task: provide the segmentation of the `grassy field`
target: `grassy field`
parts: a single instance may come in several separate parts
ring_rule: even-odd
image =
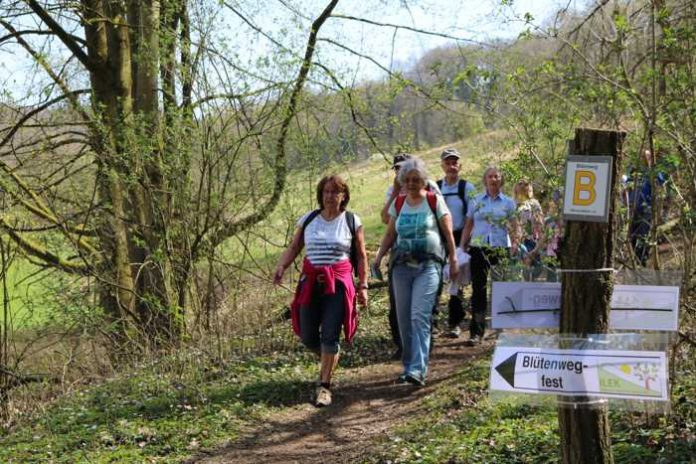
[[[239,262],[240,255],[265,267],[265,271],[275,262],[284,245],[289,242],[296,222],[304,213],[317,207],[315,189],[320,176],[308,177],[302,173],[295,173],[289,182],[289,186],[273,216],[254,227],[254,230],[230,242],[221,252],[225,259]],[[386,190],[393,181],[393,172],[391,168],[391,155],[386,161],[382,155],[375,154],[368,160],[346,165],[336,166],[324,173],[337,173],[345,178],[351,190],[351,201],[348,208],[357,213],[363,221],[368,250],[376,251],[385,228],[381,221],[379,214],[384,203]],[[508,136],[502,132],[492,132],[473,137],[464,141],[427,150],[418,154],[425,160],[431,177],[436,180],[442,177],[439,155],[443,148],[450,147],[456,148],[463,154],[462,165],[462,176],[473,183],[476,188],[481,188],[480,177],[485,166],[510,157],[504,146]]]

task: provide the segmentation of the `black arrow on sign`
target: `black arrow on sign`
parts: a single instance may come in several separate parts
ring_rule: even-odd
[[[518,353],[516,353],[507,359],[494,368],[512,387],[515,387],[514,382],[515,372],[516,360]]]

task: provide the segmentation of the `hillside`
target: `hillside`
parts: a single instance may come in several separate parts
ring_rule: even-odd
[[[323,410],[309,404],[317,369],[313,359],[291,334],[289,323],[281,318],[283,304],[288,302],[289,289],[272,289],[269,275],[282,244],[280,223],[295,221],[301,211],[313,207],[313,181],[297,180],[285,201],[296,210],[279,208],[273,218],[247,237],[259,242],[243,247],[250,256],[227,263],[236,268],[249,264],[247,277],[224,283],[215,317],[221,329],[216,338],[201,335],[185,349],[164,357],[144,359],[132,368],[93,380],[79,379],[53,401],[42,400],[46,386],[28,385],[23,397],[36,402],[0,440],[1,462],[212,462],[334,462],[399,463],[422,462],[479,463],[558,462],[558,432],[555,410],[526,404],[492,401],[486,396],[493,337],[477,348],[466,347],[461,339],[436,338],[429,383],[423,390],[392,385],[400,366],[389,358],[393,349],[388,335],[386,290],[371,290],[369,308],[362,312],[359,332],[352,347],[346,347],[338,370],[335,404]],[[696,380],[687,363],[674,365],[673,411],[666,415],[612,412],[612,437],[616,462],[688,462],[694,454],[694,391]],[[377,216],[391,173],[383,158],[376,158],[340,168],[354,190],[352,206],[364,219],[370,249],[374,250],[381,230]],[[454,144],[465,156],[465,176],[476,181],[484,165],[505,156],[504,134],[487,134]],[[439,147],[422,154],[435,174]],[[239,251],[232,249],[229,258],[240,258]]]

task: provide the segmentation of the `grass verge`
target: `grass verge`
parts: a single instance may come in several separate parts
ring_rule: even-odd
[[[491,356],[489,355],[461,369],[444,385],[427,398],[423,413],[405,425],[395,430],[375,448],[381,450],[365,460],[366,463],[437,463],[460,464],[487,463],[507,464],[520,463],[561,463],[558,425],[556,409],[528,404],[488,400],[487,391]],[[693,463],[696,455],[696,425],[693,400],[689,400],[685,393],[694,389],[694,375],[683,372],[675,388],[676,400],[671,414],[658,416],[636,412],[610,412],[612,451],[616,464],[641,463]]]

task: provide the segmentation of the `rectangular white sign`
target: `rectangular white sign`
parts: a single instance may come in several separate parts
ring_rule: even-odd
[[[497,329],[512,328],[558,328],[560,322],[561,284],[545,282],[493,282],[491,303],[492,327]],[[678,327],[679,286],[615,285],[612,295],[609,325],[611,329],[630,330],[655,330],[676,331]]]
[[[664,352],[638,351],[568,350],[545,348],[504,346],[496,348],[490,370],[490,389],[508,392],[536,394],[550,394],[568,396],[588,396],[658,401],[668,401],[667,378],[667,360]]]
[[[679,286],[672,286],[615,285],[611,302],[610,327],[614,329],[634,330],[639,329],[676,331],[678,327]]]
[[[613,158],[609,156],[568,156],[566,167],[563,213],[565,219],[600,222],[608,222],[608,215],[610,203],[611,171]]]

